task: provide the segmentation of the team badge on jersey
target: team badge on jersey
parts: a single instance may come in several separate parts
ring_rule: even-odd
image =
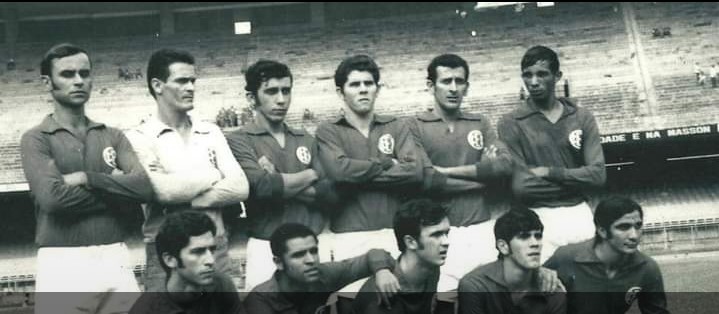
[[[639,293],[642,291],[642,287],[634,286],[636,287],[632,287],[626,292],[625,297],[625,301],[627,305],[631,305],[637,298]]]
[[[391,134],[384,134],[379,138],[378,143],[378,148],[380,152],[387,155],[391,155],[393,153],[394,149],[394,143],[395,145],[394,139]]]
[[[483,135],[481,131],[477,130],[472,130],[467,136],[467,140],[470,146],[476,150],[481,150],[484,148]]]
[[[296,152],[296,156],[301,163],[305,165],[309,165],[312,157],[310,152],[308,148],[304,146],[301,146],[297,148]]]
[[[208,148],[208,157],[211,164],[217,169],[219,169],[217,160],[217,156],[215,150],[211,148]]]
[[[570,143],[575,149],[580,150],[582,147],[582,139],[583,131],[579,129],[578,129],[576,130],[575,130],[570,133],[568,138]]]
[[[116,159],[117,155],[115,149],[112,147],[107,147],[103,150],[102,155],[103,159],[105,163],[109,166],[114,169],[118,169]]]

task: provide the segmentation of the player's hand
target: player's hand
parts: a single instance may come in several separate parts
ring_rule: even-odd
[[[401,287],[398,280],[394,274],[388,269],[382,269],[377,271],[375,275],[375,281],[376,287],[378,294],[378,306],[383,304],[389,309],[391,309],[391,298],[398,293]]]
[[[111,175],[121,175],[125,174],[124,171],[121,170],[117,168],[113,168],[112,173],[111,171]]]
[[[264,155],[259,158],[258,163],[264,170],[271,174],[272,174],[276,173],[276,169],[273,163]]]
[[[399,160],[395,158],[393,158],[391,159],[394,165],[395,165],[399,164]]]
[[[448,168],[438,166],[434,165],[433,166],[433,167],[435,170],[436,171],[442,174],[448,175]]]
[[[152,172],[165,173],[167,172],[158,160],[153,160],[148,166],[149,171]]]
[[[551,293],[556,292],[566,292],[566,288],[563,285],[560,279],[559,279],[556,271],[544,267],[540,267],[538,275],[539,275],[539,281],[542,292],[547,292]]]
[[[63,179],[65,184],[72,186],[80,186],[87,185],[88,180],[87,177],[86,173],[82,171],[78,171],[80,172],[75,172],[68,174],[63,175]]]
[[[536,176],[542,178],[547,177],[549,173],[549,168],[547,167],[535,167],[537,168],[533,168],[529,169],[530,172]]]
[[[485,150],[484,155],[482,158],[496,159],[497,155],[497,150],[498,150],[496,146],[492,144]]]

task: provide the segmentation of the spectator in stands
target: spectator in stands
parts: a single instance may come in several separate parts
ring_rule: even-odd
[[[545,46],[534,46],[527,51],[521,61],[522,80],[529,92],[529,98],[516,109],[502,117],[498,126],[499,137],[509,148],[514,158],[514,169],[512,188],[517,199],[537,212],[546,227],[542,256],[546,259],[559,246],[582,241],[592,237],[592,212],[587,202],[586,190],[603,186],[606,178],[603,152],[601,147],[598,127],[594,117],[587,109],[578,106],[570,98],[560,98],[555,95],[556,83],[561,80],[562,74],[557,54]]]
[[[484,115],[463,110],[462,103],[469,87],[469,67],[465,60],[455,54],[446,54],[434,57],[427,69],[427,86],[434,99],[434,111],[421,113],[409,120],[410,128],[421,148],[420,155],[423,159],[425,194],[446,206],[452,231],[450,235],[450,253],[442,269],[438,292],[456,291],[459,279],[478,265],[492,262],[495,257],[492,235],[492,209],[498,213],[511,195],[499,188],[500,179],[510,177],[512,172],[512,158],[506,146],[499,141],[489,118]],[[440,294],[440,300],[444,300],[448,294]]]
[[[662,275],[658,265],[652,258],[638,251],[642,234],[643,212],[639,204],[630,199],[622,197],[611,197],[600,201],[594,215],[596,234],[593,240],[569,245],[559,248],[551,258],[545,263],[545,267],[556,269],[568,292],[568,312],[581,314],[626,313],[634,301],[638,299],[638,306],[641,313],[668,313]]]
[[[662,28],[662,36],[671,37],[672,33],[671,32],[671,28],[666,26]]]
[[[702,86],[702,87],[704,86],[706,81],[706,77],[707,77],[704,71],[702,70],[700,70],[698,78],[698,84]]]
[[[168,279],[162,288],[162,293],[146,292],[138,299],[129,312],[131,314],[159,314],[182,313],[231,314],[244,313],[244,309],[232,279],[224,273],[215,271],[215,259],[213,254],[216,249],[215,239],[216,233],[216,228],[213,221],[204,213],[196,211],[181,211],[169,215],[160,227],[156,237],[155,248],[157,253],[158,261],[166,273]]]
[[[152,54],[148,65],[147,76],[148,89],[157,102],[157,115],[126,133],[129,138],[154,187],[156,198],[145,206],[145,222],[143,226],[143,233],[146,244],[146,255],[147,267],[144,283],[147,291],[157,291],[164,286],[166,279],[153,247],[158,228],[167,213],[183,209],[198,209],[209,215],[216,224],[216,270],[229,275],[231,270],[228,252],[228,239],[223,220],[223,210],[230,206],[235,206],[248,197],[249,187],[244,172],[232,155],[223,134],[216,125],[192,119],[189,113],[194,107],[195,84],[196,76],[193,56],[187,52],[173,49],[161,49]]]
[[[699,83],[700,75],[701,71],[702,72],[701,68],[699,64],[699,62],[695,62],[693,66],[693,70],[695,74],[697,82],[698,83]]]
[[[245,288],[249,290],[270,278],[275,270],[269,240],[275,229],[284,223],[298,223],[308,226],[315,234],[319,234],[325,228],[325,217],[327,200],[332,196],[332,183],[324,177],[322,168],[317,157],[317,145],[314,137],[302,130],[289,127],[285,122],[286,115],[291,103],[293,80],[292,74],[286,65],[275,61],[261,60],[249,67],[245,73],[247,102],[256,112],[256,121],[228,135],[227,139],[233,154],[247,175],[250,186],[250,197],[246,204],[249,211],[247,254]]]
[[[709,71],[709,76],[711,80],[712,84],[712,88],[716,88],[717,86],[717,77],[718,71],[716,65],[717,64],[712,64]]]
[[[273,232],[270,242],[274,262],[277,269],[269,280],[257,286],[250,292],[245,300],[245,307],[249,313],[271,314],[290,313],[304,314],[329,313],[327,304],[329,296],[343,286],[358,279],[375,274],[377,289],[385,300],[389,300],[399,290],[399,283],[392,271],[395,267],[393,258],[385,251],[376,249],[370,250],[365,254],[339,262],[320,263],[318,238],[310,228],[300,224],[288,223],[280,226]]]
[[[412,193],[417,190],[421,184],[422,173],[418,157],[418,149],[407,124],[392,116],[382,115],[374,113],[374,104],[380,90],[380,71],[374,60],[365,55],[356,55],[343,60],[337,68],[334,76],[337,94],[343,102],[344,114],[333,121],[319,125],[316,134],[319,145],[319,158],[330,179],[336,182],[343,203],[335,207],[330,223],[330,228],[334,233],[332,249],[336,258],[343,259],[354,256],[358,253],[377,246],[398,255],[397,248],[393,244],[392,218],[399,207],[402,195]],[[346,291],[357,291],[358,286],[349,287]]]
[[[393,221],[396,242],[401,252],[394,270],[395,276],[399,279],[401,293],[391,298],[389,304],[382,304],[375,292],[375,278],[370,278],[363,286],[353,303],[354,314],[391,313],[418,313],[432,313],[435,296],[440,275],[440,267],[445,263],[450,245],[449,237],[450,229],[450,222],[445,208],[439,204],[428,199],[417,199],[405,203],[395,215]]]
[[[6,69],[9,71],[15,70],[16,66],[16,64],[14,58],[10,58],[7,63],[6,65]]]
[[[658,28],[653,28],[652,33],[653,38],[661,38],[662,36],[662,31]]]
[[[549,291],[543,292],[540,277],[540,263],[543,231],[543,226],[536,213],[525,208],[511,210],[498,219],[494,227],[494,236],[496,240],[496,248],[499,252],[498,260],[490,264],[479,267],[462,278],[459,285],[459,305],[458,310],[460,314],[483,313],[533,313],[562,314],[566,313],[566,297],[563,286],[559,285],[551,287]]]
[[[85,106],[93,89],[92,64],[86,51],[72,44],[64,43],[52,47],[44,55],[41,64],[41,78],[45,88],[52,95],[54,111],[39,124],[23,134],[21,141],[22,164],[36,208],[37,227],[35,240],[38,246],[35,291],[40,292],[89,292],[84,294],[64,294],[60,303],[56,295],[39,294],[37,313],[78,313],[78,307],[99,305],[94,301],[98,295],[109,291],[140,292],[129,262],[129,252],[125,244],[127,216],[140,210],[139,202],[152,199],[153,193],[152,187],[130,144],[121,131],[91,120],[85,114]]]

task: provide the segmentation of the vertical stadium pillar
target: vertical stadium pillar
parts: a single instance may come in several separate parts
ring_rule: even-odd
[[[311,25],[315,27],[325,27],[325,7],[323,2],[311,2],[310,7]]]
[[[626,32],[629,38],[630,51],[632,52],[632,60],[636,75],[639,94],[639,100],[646,100],[640,104],[640,109],[642,113],[653,118],[656,117],[657,100],[652,78],[649,72],[648,63],[642,43],[641,33],[637,23],[633,3],[625,2],[621,2],[623,16]],[[650,119],[645,122],[645,127],[653,129],[658,128],[654,124],[654,119]]]
[[[8,59],[15,59],[16,55],[16,44],[17,42],[19,29],[18,28],[18,17],[17,8],[15,3],[8,3],[6,7],[4,12],[5,26],[5,43],[8,50]]]
[[[175,34],[175,23],[174,14],[171,8],[172,3],[164,2],[160,2],[160,27],[161,35],[166,36]]]

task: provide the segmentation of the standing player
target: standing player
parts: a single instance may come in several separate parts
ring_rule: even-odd
[[[145,238],[147,270],[145,280],[145,291],[157,291],[165,285],[166,277],[153,248],[155,235],[166,213],[189,208],[201,210],[212,218],[217,228],[217,258],[215,267],[218,271],[230,275],[230,265],[228,250],[228,240],[222,217],[223,207],[240,203],[248,197],[249,188],[245,174],[233,156],[221,131],[216,125],[191,119],[189,112],[194,108],[195,74],[194,58],[188,52],[172,49],[161,49],[152,54],[148,65],[147,76],[148,89],[157,102],[158,115],[127,133],[140,160],[148,173],[156,194],[156,200],[146,206],[143,233]]]
[[[586,189],[601,187],[606,179],[603,154],[597,124],[592,113],[566,98],[558,98],[555,94],[555,84],[560,81],[562,74],[557,54],[545,46],[534,46],[527,51],[521,61],[522,78],[530,97],[512,112],[503,116],[498,126],[499,137],[509,148],[514,158],[515,168],[512,185],[515,196],[536,212],[546,227],[542,256],[547,259],[557,247],[571,243],[577,243],[592,237],[592,214],[585,195]]]
[[[554,287],[548,293],[542,291],[541,275],[539,270],[541,265],[540,258],[542,244],[543,226],[536,213],[526,209],[513,209],[497,219],[494,229],[494,233],[496,240],[496,248],[499,252],[499,259],[493,263],[476,268],[461,279],[459,286],[459,303],[458,312],[462,314],[501,313],[517,313],[562,314],[566,313],[566,296],[561,285]]]
[[[244,311],[234,284],[228,275],[215,271],[213,254],[216,248],[215,242],[216,228],[213,221],[204,213],[193,211],[182,211],[168,215],[160,228],[156,237],[155,247],[159,261],[167,275],[168,280],[162,287],[162,292],[148,292],[143,294],[132,307],[129,314],[168,314],[175,313],[238,314]]]
[[[343,60],[336,70],[334,78],[337,94],[344,103],[342,116],[332,122],[320,124],[316,132],[320,160],[329,178],[335,182],[341,201],[331,214],[330,229],[334,232],[332,250],[336,259],[345,259],[372,248],[382,248],[397,255],[392,228],[392,218],[399,207],[402,194],[419,189],[423,171],[417,161],[418,148],[407,125],[394,117],[376,114],[373,108],[380,89],[379,83],[380,77],[379,68],[371,58],[365,55],[356,55]],[[351,294],[361,286],[345,288]]]
[[[248,201],[249,239],[247,246],[246,280],[245,286],[248,291],[256,285],[270,278],[275,270],[269,240],[271,235],[277,227],[284,223],[298,223],[308,226],[316,235],[323,231],[325,224],[321,201],[331,195],[331,183],[327,180],[321,180],[322,171],[316,156],[316,143],[313,137],[302,130],[294,129],[285,124],[285,118],[291,102],[292,74],[286,65],[275,61],[261,60],[248,68],[245,74],[247,98],[250,105],[256,112],[255,122],[229,135],[228,140],[231,150],[245,172],[250,183],[250,197]]]
[[[152,199],[152,187],[130,144],[121,131],[91,120],[85,114],[85,106],[92,90],[92,66],[88,53],[79,47],[67,43],[54,46],[46,52],[41,63],[41,77],[44,85],[53,98],[54,112],[46,117],[42,123],[24,133],[21,140],[22,163],[35,205],[37,220],[36,242],[38,246],[36,292],[88,292],[88,294],[66,294],[61,298],[50,300],[54,295],[43,294],[38,296],[37,313],[77,313],[79,307],[94,306],[76,297],[96,298],[91,292],[106,292],[111,291],[140,292],[129,262],[129,252],[124,242],[127,232],[127,216],[140,209],[139,202]]]
[[[611,197],[600,201],[594,215],[594,223],[596,227],[596,234],[593,240],[561,247],[544,265],[549,268],[555,269],[568,290],[568,312],[580,314],[615,314],[627,312],[637,298],[639,309],[643,314],[656,313],[668,313],[662,275],[658,265],[652,258],[638,251],[642,235],[643,211],[639,204],[630,199],[622,197]]]
[[[450,245],[449,239],[450,225],[445,208],[439,204],[427,199],[419,199],[406,202],[394,217],[393,225],[397,245],[402,253],[398,259],[394,272],[400,283],[400,293],[391,298],[389,304],[383,304],[375,291],[375,277],[371,278],[366,282],[353,302],[354,313],[358,314],[385,313],[408,314],[432,313],[435,296],[439,279],[440,266],[444,264]]]
[[[490,197],[501,191],[488,191],[488,187],[497,183],[499,178],[511,175],[511,156],[504,145],[497,138],[489,119],[484,115],[465,112],[461,107],[469,86],[469,68],[465,60],[455,54],[444,54],[433,59],[427,69],[427,85],[434,98],[434,111],[419,114],[410,120],[411,129],[426,154],[424,181],[425,188],[432,197],[445,205],[452,228],[450,235],[450,252],[442,269],[438,292],[455,291],[460,278],[477,266],[494,260],[492,225],[490,208],[500,207],[500,197]],[[446,295],[441,293],[440,298]]]

